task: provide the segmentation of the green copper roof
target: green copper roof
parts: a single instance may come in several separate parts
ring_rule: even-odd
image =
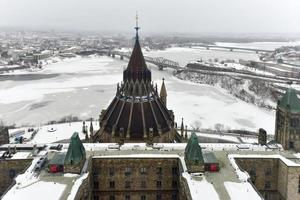
[[[77,132],[76,132],[72,135],[71,139],[67,153],[65,159],[65,164],[78,164],[85,156],[85,149],[79,137]]]
[[[193,134],[192,132],[191,137],[188,142],[185,151],[185,159],[189,161],[202,163],[204,162],[202,152],[202,150],[199,144],[198,139],[198,138],[194,132]]]
[[[278,103],[278,106],[281,108],[288,110],[292,112],[300,112],[300,101],[297,96],[296,90],[292,88],[289,88]]]

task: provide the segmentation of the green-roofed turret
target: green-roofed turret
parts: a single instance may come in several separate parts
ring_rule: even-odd
[[[296,90],[292,88],[289,88],[283,96],[278,102],[278,106],[283,109],[293,112],[293,113],[300,112],[300,101],[297,96]]]
[[[85,158],[85,149],[79,137],[77,132],[76,132],[72,135],[68,150],[66,156],[65,160],[65,164],[76,164],[78,163],[83,159],[81,158]]]
[[[191,137],[188,142],[185,151],[185,159],[189,162],[196,163],[194,164],[199,164],[204,163],[202,152],[202,150],[199,144],[198,139],[198,138],[194,132],[193,134],[192,132]]]
[[[295,150],[296,152],[300,152],[300,100],[297,95],[297,91],[293,88],[289,88],[278,102],[276,110],[275,135],[275,141],[282,145],[283,149],[288,150]]]

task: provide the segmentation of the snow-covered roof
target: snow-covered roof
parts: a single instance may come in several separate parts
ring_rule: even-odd
[[[230,160],[232,157],[233,159],[236,158],[256,158],[273,159],[271,158],[279,159],[288,166],[291,167],[295,166],[300,167],[300,164],[297,163],[279,154],[264,155],[258,154],[249,154],[245,155],[239,154],[231,154],[228,156]]]

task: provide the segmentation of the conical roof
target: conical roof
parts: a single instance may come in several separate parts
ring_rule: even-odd
[[[136,33],[135,43],[129,62],[127,68],[124,70],[123,75],[123,81],[131,81],[131,80],[135,82],[137,80],[146,82],[147,81],[151,82],[151,72],[147,67],[141,48],[139,41],[138,30]]]
[[[130,59],[128,64],[127,69],[130,69],[132,71],[142,71],[147,69],[146,63],[141,49],[140,44],[138,38],[137,40],[136,38],[135,43]]]
[[[185,159],[188,161],[200,163],[202,163],[204,162],[202,152],[202,150],[199,144],[198,139],[198,138],[194,132],[193,134],[192,132],[191,137],[188,142],[185,151]]]
[[[160,96],[163,97],[167,97],[167,93],[164,81],[164,78],[163,80],[160,92]]]
[[[295,113],[300,112],[300,101],[297,96],[296,90],[292,88],[289,88],[278,103],[278,105],[279,107],[290,111]]]
[[[83,158],[85,158],[85,149],[79,137],[77,132],[76,132],[74,133],[73,133],[65,159],[65,164],[76,164],[80,163]]]

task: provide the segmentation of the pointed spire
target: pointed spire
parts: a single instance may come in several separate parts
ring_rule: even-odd
[[[166,107],[167,103],[167,93],[164,81],[164,79],[163,77],[162,82],[160,93],[160,97]]]
[[[124,71],[123,78],[124,81],[128,80],[132,80],[136,81],[137,80],[141,81],[142,80],[147,81],[151,81],[151,72],[147,67],[141,48],[139,41],[139,38],[138,31],[140,28],[138,25],[138,15],[136,15],[136,24],[135,31],[136,29],[135,44],[127,67]]]
[[[91,118],[90,121],[90,135],[93,135],[93,129],[94,131],[93,127],[93,125],[92,121],[93,123],[93,118]]]
[[[183,137],[184,131],[184,123],[183,122],[184,118],[182,118],[181,127],[181,137]]]
[[[136,32],[136,38],[135,38],[137,42],[139,40],[138,31],[140,28],[138,25],[138,12],[136,12],[136,24],[135,28]]]

